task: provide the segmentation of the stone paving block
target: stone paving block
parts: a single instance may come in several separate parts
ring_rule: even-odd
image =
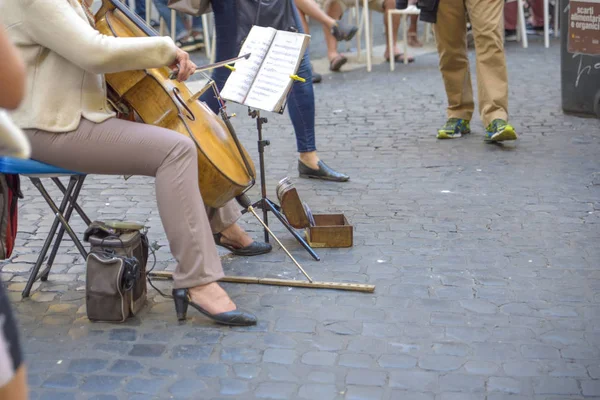
[[[155,395],[159,393],[162,387],[166,386],[168,381],[164,379],[160,379],[154,378],[150,379],[140,378],[134,378],[128,382],[125,386],[124,390],[129,393],[138,393],[148,395]]]
[[[201,377],[227,377],[228,373],[228,366],[221,364],[202,364],[196,368],[196,374]]]
[[[298,376],[287,366],[283,365],[267,364],[263,364],[263,368],[266,372],[266,374],[269,380],[281,382],[299,382],[300,380]]]
[[[184,380],[179,380],[169,387],[169,393],[179,398],[197,398],[198,396],[202,396],[207,388],[207,385],[203,381],[196,379],[192,380],[186,379],[182,379]]]
[[[226,362],[243,363],[249,363],[253,364],[259,362],[261,358],[261,354],[258,350],[246,348],[224,348],[221,352],[221,360]]]
[[[337,357],[336,353],[322,351],[318,352],[313,350],[312,352],[308,352],[303,355],[301,359],[302,363],[309,365],[328,366],[334,365],[336,361]]]
[[[203,360],[208,360],[213,351],[213,346],[184,345],[178,345],[173,347],[172,352],[172,358],[177,359]]]
[[[59,389],[63,389],[74,388],[78,386],[78,380],[76,376],[72,374],[58,373],[57,374],[53,374],[46,379],[42,385],[42,387],[46,388]]]
[[[76,398],[75,393],[69,392],[45,392],[38,398],[41,400],[75,400]]]
[[[400,389],[420,392],[425,391],[437,391],[439,383],[439,374],[432,372],[410,371],[390,371],[390,387]]]
[[[383,398],[384,392],[382,388],[380,388],[369,386],[348,386],[345,397],[346,400],[378,400]]]
[[[82,374],[86,374],[99,371],[105,368],[107,364],[107,360],[95,359],[77,359],[71,361],[67,372]]]
[[[120,359],[122,360],[116,360],[112,365],[108,371],[112,373],[128,375],[136,375],[144,369],[143,365],[136,361],[130,360],[126,360]]]
[[[355,369],[349,371],[346,377],[346,383],[350,385],[369,386],[384,386],[387,382],[388,375],[385,371],[367,370],[353,370]]]
[[[514,378],[504,377],[490,377],[488,381],[487,388],[487,392],[501,392],[509,394],[522,394],[522,385],[520,381]]]
[[[479,400],[481,399],[481,395],[477,394],[459,393],[443,393],[436,395],[435,400]]]
[[[333,400],[338,396],[339,392],[335,385],[321,384],[312,383],[303,385],[299,388],[298,398],[302,399],[306,399],[313,400],[311,399]]]
[[[542,377],[533,381],[533,385],[535,394],[556,395],[576,395],[580,394],[580,390],[576,380],[570,378]]]
[[[278,332],[294,332],[313,333],[315,330],[316,322],[312,320],[308,319],[296,318],[280,318],[276,324],[275,330]]]
[[[220,393],[223,395],[232,396],[236,395],[240,395],[249,391],[250,387],[249,383],[247,381],[234,379],[221,379],[220,382],[221,388]]]
[[[149,369],[149,373],[154,376],[166,376],[170,377],[178,375],[175,371],[167,369],[161,368],[157,368],[153,367]]]
[[[123,328],[125,329],[114,329],[110,331],[109,338],[110,340],[125,341],[134,341],[137,339],[137,335],[136,330],[127,328]]]
[[[469,361],[463,365],[464,368],[467,373],[475,375],[490,375],[494,374],[499,370],[499,366],[495,363],[483,361]]]
[[[417,400],[434,400],[436,394],[430,393],[424,393],[412,391],[392,390],[390,399],[400,399],[409,398]]]
[[[521,348],[521,352],[525,358],[532,359],[559,359],[560,355],[559,350],[551,346],[543,345],[522,345]]]
[[[121,377],[105,375],[90,375],[84,378],[84,382],[81,384],[80,389],[85,392],[95,392],[106,393],[115,392],[121,385],[123,378]]]
[[[233,370],[236,377],[243,379],[247,379],[252,380],[259,376],[261,369],[260,367],[254,365],[244,364],[237,364],[233,366]]]
[[[297,385],[293,384],[286,383],[272,382],[265,382],[258,385],[256,392],[256,396],[258,398],[283,400],[291,398],[297,390]]]
[[[459,369],[466,361],[466,359],[461,357],[442,355],[427,355],[419,358],[418,365],[421,369],[425,370],[436,371],[451,371]]]
[[[337,380],[336,379],[335,373],[331,372],[323,371],[311,371],[306,379],[311,382],[324,383],[333,383]]]
[[[386,368],[398,368],[409,369],[415,367],[417,363],[418,359],[412,356],[404,354],[393,354],[395,355],[388,354],[384,354],[378,359],[378,363],[381,367]]]
[[[293,364],[298,356],[295,350],[281,349],[266,349],[263,355],[263,362],[275,363],[280,364]]]
[[[485,378],[480,376],[457,374],[452,373],[440,376],[439,381],[440,388],[442,386],[446,392],[454,392],[477,393],[485,391]]]
[[[372,356],[365,354],[359,354],[352,353],[348,354],[343,354],[339,356],[338,364],[344,366],[358,368],[369,368],[373,366],[374,362]]]
[[[600,381],[596,380],[586,380],[581,382],[582,392],[583,396],[600,396]]]
[[[165,352],[166,348],[164,345],[158,344],[134,344],[131,350],[128,354],[135,357],[150,357],[152,358],[161,356]]]

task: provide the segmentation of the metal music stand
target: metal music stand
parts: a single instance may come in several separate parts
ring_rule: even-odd
[[[263,125],[268,122],[267,118],[261,117],[259,109],[252,110],[249,106],[247,115],[256,120],[256,124],[258,136],[257,144],[258,146],[260,173],[261,198],[251,205],[263,211],[263,221],[268,227],[268,211],[272,212],[294,237],[316,261],[320,261],[320,257],[316,253],[310,246],[288,222],[286,218],[282,215],[280,206],[275,203],[267,197],[266,181],[265,176],[265,169],[264,148],[270,144],[270,141],[263,138],[262,131]],[[265,225],[264,232],[265,242],[269,243],[269,233]],[[247,205],[241,214],[248,212]],[[284,112],[282,108],[280,113]]]

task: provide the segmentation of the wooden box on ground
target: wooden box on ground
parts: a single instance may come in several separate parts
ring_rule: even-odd
[[[353,227],[348,221],[344,214],[314,214],[315,226],[309,226],[306,230],[307,241],[310,246],[316,248],[335,248],[352,247],[353,243]]]
[[[350,225],[344,214],[313,214],[307,204],[302,202],[295,187],[287,177],[280,181],[276,188],[277,196],[280,202],[281,209],[286,218],[291,226],[297,229],[305,229],[307,241],[310,247],[319,248],[353,247],[353,226]]]

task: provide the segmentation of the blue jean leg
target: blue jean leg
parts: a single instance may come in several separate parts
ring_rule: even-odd
[[[298,152],[308,152],[316,150],[315,137],[315,106],[312,82],[312,73],[308,52],[306,52],[299,67],[298,76],[305,78],[306,82],[294,82],[288,98],[287,108],[294,128]],[[237,33],[236,8],[236,0],[211,0],[215,19],[216,35],[216,62],[231,58],[236,57],[239,51],[236,41]],[[218,68],[213,71],[212,78],[220,91],[231,73],[227,68]],[[220,104],[211,91],[207,91],[201,98],[216,114],[219,110]],[[296,23],[302,33],[303,30],[295,5],[289,0],[292,4],[295,13]]]
[[[167,27],[170,31],[171,25],[171,10],[168,6],[168,0],[153,0],[159,14],[165,21]],[[185,27],[184,21],[181,13],[177,12],[176,15],[176,32],[175,36],[177,40],[186,35],[187,31]],[[193,17],[193,29],[198,31],[202,31],[202,22],[201,17]]]
[[[145,20],[146,16],[146,1],[144,0],[135,0],[135,10],[136,14],[140,16],[141,18]]]
[[[216,40],[215,61],[217,62],[236,57],[239,51],[236,42],[237,33],[236,0],[211,0],[215,23]],[[211,78],[215,83],[219,91],[223,88],[232,71],[224,67],[220,67],[213,70]],[[213,90],[208,90],[201,96],[200,100],[206,103],[213,112],[218,113],[221,105],[214,95]]]

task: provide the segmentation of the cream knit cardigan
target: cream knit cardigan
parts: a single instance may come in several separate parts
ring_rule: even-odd
[[[0,0],[0,21],[21,53],[27,67],[27,88],[24,100],[18,109],[9,114],[21,129],[31,128],[54,132],[67,132],[75,130],[79,125],[81,117],[97,123],[115,116],[106,99],[106,86],[103,74],[124,71],[165,66],[175,62],[177,47],[169,37],[119,38],[102,35],[91,26],[81,5],[75,0]]]

